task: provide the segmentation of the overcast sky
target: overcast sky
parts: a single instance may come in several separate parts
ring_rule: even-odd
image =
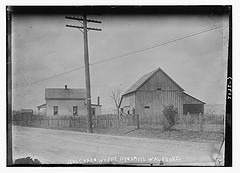
[[[101,96],[101,102],[104,112],[114,110],[114,104],[110,97],[110,90],[114,88],[119,88],[124,92],[143,75],[160,67],[180,85],[189,94],[203,101],[208,104],[224,104],[225,100],[226,83],[227,48],[224,46],[224,42],[227,47],[228,27],[227,17],[221,16],[207,16],[201,15],[197,16],[151,15],[146,16],[140,15],[130,16],[102,15],[88,17],[103,21],[102,24],[89,23],[90,26],[102,28],[102,32],[92,31],[88,32],[90,64],[122,55],[159,44],[176,38],[185,36],[222,23],[224,27],[185,39],[117,59],[99,64],[90,66],[91,80],[92,102],[96,104],[97,96]],[[66,83],[69,88],[85,88],[85,83],[84,68],[70,73],[37,83],[31,84],[33,82],[41,80],[84,66],[83,35],[79,30],[65,27],[66,24],[71,24],[80,25],[80,22],[64,19],[65,15],[50,16],[48,15],[15,15],[13,18],[12,34],[13,42],[13,109],[26,108],[36,109],[38,105],[45,103],[45,88],[52,87],[63,88]],[[30,85],[19,87],[28,84],[29,79]]]

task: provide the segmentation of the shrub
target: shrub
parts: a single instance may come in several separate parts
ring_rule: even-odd
[[[162,111],[165,118],[164,125],[163,124],[163,129],[166,131],[172,130],[172,128],[176,123],[177,114],[178,114],[177,108],[173,108],[175,107],[171,104],[167,106],[164,106],[164,107],[163,111]]]

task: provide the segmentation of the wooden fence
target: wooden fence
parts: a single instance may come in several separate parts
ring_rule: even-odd
[[[74,116],[76,117],[70,116],[60,117],[56,116],[48,117],[41,116],[41,117],[36,116],[31,119],[25,119],[27,120],[21,119],[15,119],[15,124],[23,125],[42,126],[66,128],[76,128],[74,127],[81,128],[87,128],[87,117],[85,116]],[[136,117],[138,116],[133,115],[119,116],[112,114],[109,115],[93,116],[92,117],[92,126],[95,127],[104,128],[122,126],[137,126],[137,122]]]
[[[176,129],[192,131],[199,131],[218,132],[223,132],[224,130],[224,119],[223,115],[203,114],[187,114],[189,115],[184,114],[176,117],[176,124],[174,128]],[[162,128],[165,120],[163,115],[155,116],[154,117],[147,115],[145,115],[140,118],[140,127],[145,128],[163,129]]]
[[[143,116],[139,119],[138,115],[131,114],[133,115],[123,115],[119,116],[114,114],[108,114],[110,115],[92,116],[92,124],[93,128],[105,128],[123,126],[135,126],[138,128],[144,128],[161,129],[163,128],[164,120],[163,115],[158,116],[154,117],[150,116]],[[223,115],[215,115],[205,114],[203,115],[193,114],[191,115],[184,115],[177,117],[176,122],[175,129],[193,131],[224,132],[224,122]],[[14,119],[14,123],[21,125],[45,126],[49,127],[70,128],[80,128],[87,129],[87,116],[74,116],[76,117],[68,116],[64,117],[52,116],[54,117],[39,116],[35,115],[30,119],[20,118],[22,119]]]

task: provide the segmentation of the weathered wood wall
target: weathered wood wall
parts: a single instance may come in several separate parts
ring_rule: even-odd
[[[150,78],[142,87],[140,87],[136,93],[136,113],[140,115],[140,117],[152,116],[153,117],[162,116],[162,112],[164,107],[170,104],[172,104],[177,108],[180,115],[183,113],[183,90],[177,85],[167,76],[159,70],[155,75]],[[149,106],[149,109],[144,107]]]
[[[178,109],[179,116],[180,115],[182,115],[183,111],[183,107],[182,92],[180,91],[170,92],[162,91],[150,92],[138,91],[136,94],[136,113],[140,115],[141,116],[154,116],[152,117],[162,116],[162,112],[165,105],[166,106],[171,104],[175,105],[173,106]],[[147,106],[149,106],[149,108],[144,108]]]
[[[131,93],[133,94],[124,95],[122,99],[121,106],[120,108],[123,108],[125,114],[129,109],[131,115],[133,113],[132,110],[135,109],[135,93]]]

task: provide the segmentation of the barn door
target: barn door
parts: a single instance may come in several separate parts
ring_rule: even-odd
[[[144,108],[144,113],[147,118],[150,114],[150,106],[149,105],[145,105]]]
[[[145,105],[144,108],[144,124],[148,125],[150,122],[151,115],[150,114],[150,106],[149,105]]]

